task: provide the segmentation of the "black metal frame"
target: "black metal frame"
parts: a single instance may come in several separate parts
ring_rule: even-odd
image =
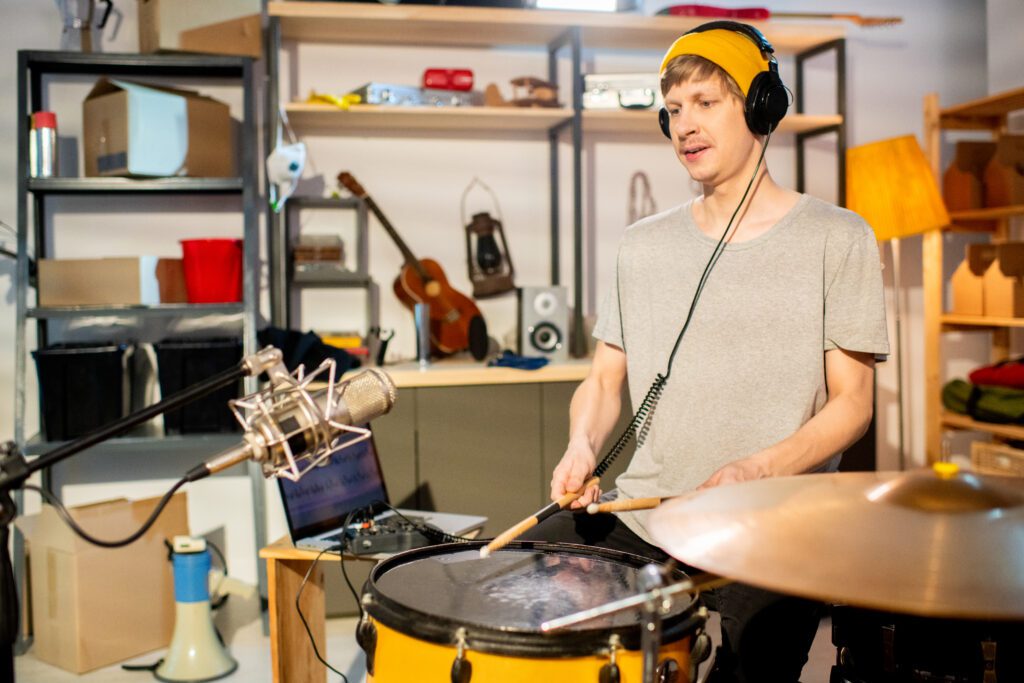
[[[16,115],[17,145],[17,227],[15,443],[23,451],[29,450],[25,430],[26,403],[25,392],[28,347],[26,329],[28,318],[36,318],[38,347],[48,343],[48,319],[100,314],[121,313],[140,316],[199,315],[239,312],[243,314],[243,351],[246,356],[256,352],[256,320],[259,306],[258,171],[258,146],[247,142],[257,140],[256,96],[253,59],[245,57],[202,55],[174,55],[110,54],[25,50],[18,51]],[[67,307],[48,309],[28,307],[30,264],[28,253],[30,232],[36,259],[45,258],[50,251],[46,233],[46,199],[51,196],[84,195],[113,198],[126,195],[167,195],[172,194],[200,194],[239,195],[242,205],[244,245],[243,303],[236,305],[187,305],[110,308]],[[44,77],[75,75],[236,79],[243,89],[243,116],[237,178],[168,178],[139,180],[120,178],[29,178],[29,113],[44,108]],[[262,474],[250,467],[250,476],[260,478],[253,483],[254,507],[258,516],[256,532],[257,548],[265,544]],[[21,533],[13,534],[15,574],[23,570]],[[247,380],[247,390],[255,390],[255,378]],[[43,470],[43,483],[49,485],[48,470]],[[15,502],[20,503],[20,491]]]
[[[806,184],[805,167],[805,144],[808,139],[835,132],[837,136],[836,144],[838,173],[837,187],[838,204],[845,207],[846,181],[845,155],[847,146],[846,135],[847,130],[846,119],[846,62],[845,39],[837,39],[796,54],[796,113],[804,113],[804,100],[805,64],[811,58],[833,50],[836,55],[837,86],[836,91],[836,112],[842,119],[840,123],[797,134],[796,139],[796,190],[804,193]]]

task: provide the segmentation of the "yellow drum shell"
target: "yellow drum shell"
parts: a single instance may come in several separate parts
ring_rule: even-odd
[[[457,648],[423,641],[400,633],[375,621],[377,632],[374,675],[366,677],[369,683],[451,683],[451,666],[457,655]],[[515,657],[467,650],[465,656],[472,666],[472,683],[546,683],[555,681],[597,683],[601,668],[610,661],[607,655],[584,657],[550,658]],[[675,659],[679,666],[679,683],[689,683],[689,654],[691,647],[691,635],[671,643],[663,644],[660,650],[659,662],[669,658]],[[640,651],[619,650],[615,659],[620,669],[622,683],[642,683],[642,655]]]

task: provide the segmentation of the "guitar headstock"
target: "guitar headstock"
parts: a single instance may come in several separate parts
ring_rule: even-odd
[[[359,198],[366,198],[367,194],[365,190],[354,177],[351,173],[343,170],[337,177],[339,183],[347,189],[354,195]]]

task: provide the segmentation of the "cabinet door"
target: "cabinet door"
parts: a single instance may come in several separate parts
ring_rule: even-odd
[[[541,497],[541,482],[547,479],[541,468],[541,403],[539,386],[535,384],[519,385],[418,388],[416,402],[418,433],[419,479],[421,486],[427,489],[437,510],[467,514],[486,515],[489,519],[484,531],[487,535],[498,533],[540,508],[547,496]]]
[[[404,507],[419,507],[420,503],[417,499],[416,456],[416,389],[400,389],[397,394],[397,398],[391,411],[386,415],[377,419],[371,425],[389,497],[394,505]]]

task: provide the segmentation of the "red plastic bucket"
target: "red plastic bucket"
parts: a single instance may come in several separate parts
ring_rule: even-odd
[[[181,241],[183,249],[183,265],[187,295],[189,303],[223,303],[240,302],[242,298],[242,255],[243,241],[236,239],[191,239]]]

